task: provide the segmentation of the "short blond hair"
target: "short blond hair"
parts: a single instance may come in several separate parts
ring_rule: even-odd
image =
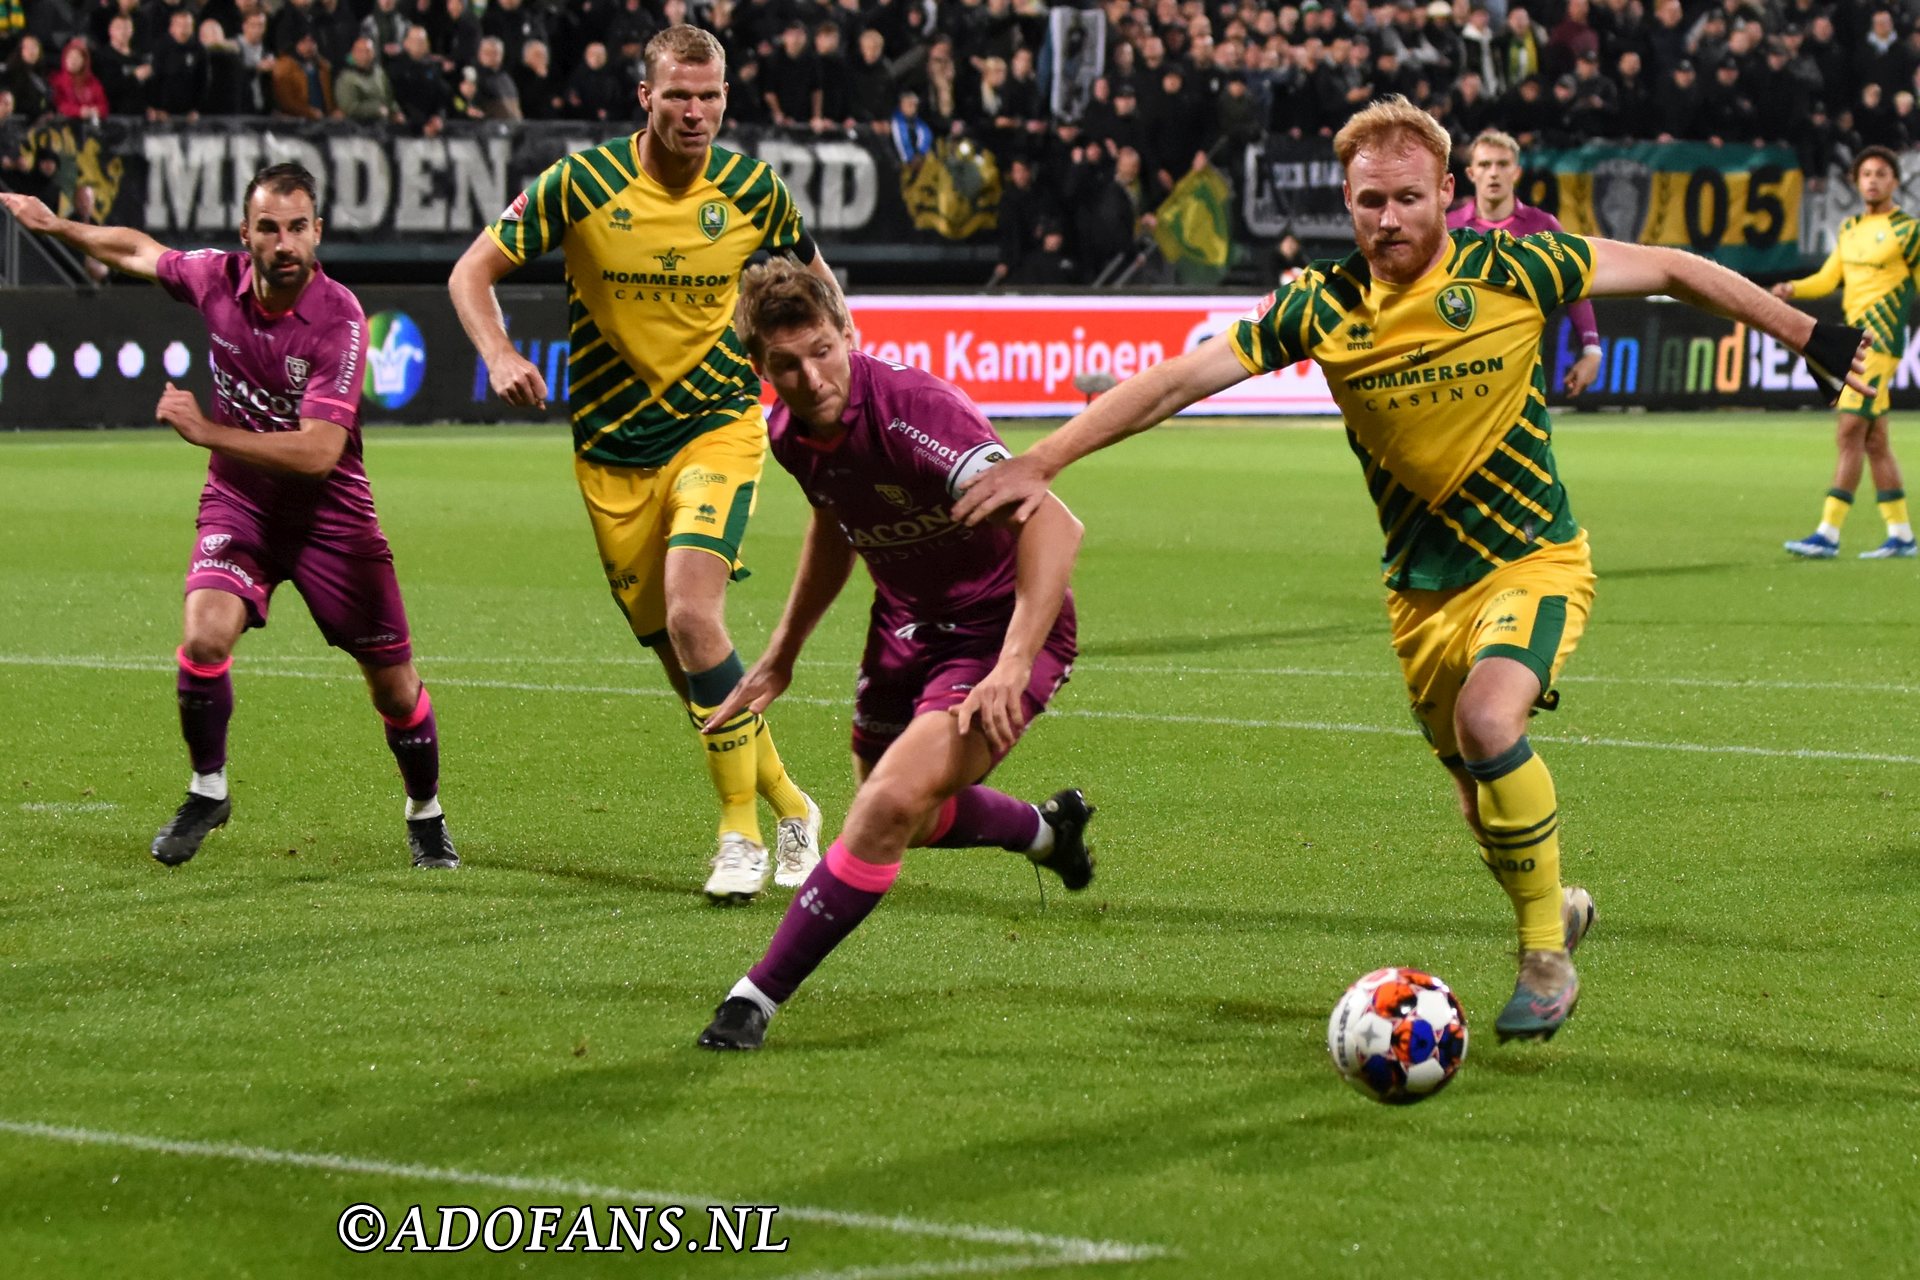
[[[1521,145],[1511,134],[1495,128],[1490,128],[1482,130],[1470,143],[1468,157],[1470,162],[1475,151],[1483,145],[1497,147],[1506,151],[1517,166],[1520,162],[1522,154]]]
[[[725,49],[713,34],[699,27],[683,24],[667,28],[652,37],[644,48],[643,61],[649,79],[655,74],[658,61],[664,56],[686,64],[717,63],[724,73],[726,65]]]
[[[1425,149],[1436,158],[1442,175],[1448,171],[1451,154],[1450,135],[1429,113],[1410,102],[1404,95],[1394,94],[1376,100],[1352,117],[1334,136],[1334,150],[1343,170],[1350,166],[1355,156],[1363,150],[1377,150],[1397,144]]]
[[[756,363],[763,357],[767,335],[779,331],[806,328],[825,322],[837,330],[849,329],[851,322],[843,300],[835,287],[783,254],[749,267],[742,275],[734,328]]]

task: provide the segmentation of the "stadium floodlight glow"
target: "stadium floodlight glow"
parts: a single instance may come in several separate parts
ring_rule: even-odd
[[[146,359],[145,349],[131,340],[122,345],[117,354],[117,366],[123,377],[130,379],[138,378],[144,370]]]
[[[4,378],[10,367],[10,353],[2,346],[0,346],[0,378]]]
[[[97,345],[89,341],[81,344],[74,352],[73,365],[76,374],[84,380],[91,380],[99,374],[102,366],[102,353]]]
[[[27,357],[28,372],[36,379],[44,379],[50,376],[55,366],[55,357],[52,349],[45,341],[34,344],[29,350]]]
[[[175,378],[184,377],[191,367],[191,355],[185,344],[179,341],[174,341],[165,348],[162,355],[163,367],[169,376]]]

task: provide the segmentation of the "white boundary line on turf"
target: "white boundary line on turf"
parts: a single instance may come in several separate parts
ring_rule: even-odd
[[[1744,745],[1668,742],[1582,735],[1530,734],[1533,741],[1550,744],[1740,757],[1920,766],[1920,755],[1810,748],[1776,748]],[[1261,730],[1409,737],[1420,737],[1417,728],[1342,722],[1149,713],[1129,711],[1067,708],[1047,712],[1061,718],[1080,718],[1177,725],[1200,725]],[[603,695],[666,699],[676,696],[666,688],[529,682],[437,676],[428,682],[435,687],[560,694]],[[174,664],[148,659],[115,659],[72,656],[0,654],[0,665],[162,673],[175,671]],[[249,673],[257,677],[346,682],[353,678],[347,670],[299,671],[256,667]],[[787,694],[784,703],[845,709],[848,700]]]
[[[1920,684],[1849,681],[1804,681],[1730,677],[1716,678],[1585,675],[1562,676],[1556,683],[1764,691],[1850,692],[1909,696],[1920,695]],[[1073,664],[1076,671],[1119,675],[1353,679],[1363,681],[1396,682],[1396,673],[1388,667],[1370,670],[1299,667],[1216,667],[1169,664],[1151,665],[1080,659]],[[628,667],[651,671],[658,665],[654,661],[614,654],[578,657],[543,655],[457,657],[420,652],[415,657],[426,665],[536,667]],[[286,655],[250,657],[248,663],[318,663],[323,658]],[[802,658],[799,667],[844,667],[851,665],[836,660]]]
[[[584,1203],[667,1204],[702,1206],[747,1203],[739,1199],[732,1200],[653,1189],[624,1188],[572,1179],[503,1174],[226,1143],[212,1143],[22,1121],[0,1120],[0,1132],[78,1145],[114,1147],[165,1154],[407,1180],[477,1186],[510,1192],[559,1196]],[[1169,1256],[1171,1251],[1158,1246],[1045,1234],[1020,1230],[783,1204],[778,1211],[784,1220],[998,1246],[1047,1251],[1043,1254],[973,1259],[809,1274],[816,1280],[831,1274],[843,1280],[957,1274],[970,1271],[1129,1262]]]

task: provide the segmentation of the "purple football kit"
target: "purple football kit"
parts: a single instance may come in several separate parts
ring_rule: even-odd
[[[1015,601],[1017,531],[994,523],[967,529],[948,514],[962,481],[1010,454],[990,423],[959,391],[929,374],[853,352],[844,433],[829,446],[811,439],[784,404],[776,403],[769,416],[770,452],[796,478],[810,503],[831,512],[866,565],[875,587],[868,638],[860,667],[853,714],[853,748],[862,758],[875,762],[917,715],[958,706],[997,663]],[[1029,724],[1068,678],[1076,652],[1074,603],[1070,591],[1035,663],[1022,704]]]
[[[368,336],[365,316],[352,293],[316,267],[311,280],[289,312],[269,314],[252,297],[253,264],[245,252],[167,251],[158,259],[157,278],[172,296],[199,309],[211,337],[212,419],[225,426],[255,432],[294,431],[304,417],[331,422],[347,430],[348,439],[335,469],[323,479],[272,471],[214,452],[200,500],[196,539],[184,590],[211,588],[239,596],[246,604],[249,628],[265,626],[272,592],[281,581],[292,581],[328,642],[369,666],[392,666],[411,660],[409,629],[387,542],[379,524],[363,462],[358,408]]]
[[[1555,216],[1547,211],[1516,200],[1509,218],[1496,222],[1479,217],[1476,203],[1471,200],[1448,213],[1447,225],[1450,230],[1465,229],[1481,232],[1500,230],[1517,237],[1545,231],[1562,231],[1563,227]],[[1601,340],[1592,301],[1583,298],[1567,305],[1567,318],[1574,327],[1583,348],[1597,346]]]

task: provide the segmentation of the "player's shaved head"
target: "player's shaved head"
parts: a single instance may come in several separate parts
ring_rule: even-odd
[[[1397,93],[1377,100],[1351,118],[1334,137],[1334,149],[1343,168],[1350,166],[1355,156],[1363,152],[1399,151],[1416,147],[1428,151],[1436,159],[1440,173],[1447,173],[1451,154],[1451,139],[1448,133],[1430,114]]]
[[[825,325],[837,331],[850,328],[851,322],[839,292],[821,278],[783,255],[749,267],[743,274],[734,327],[756,362],[764,356],[768,335]]]

